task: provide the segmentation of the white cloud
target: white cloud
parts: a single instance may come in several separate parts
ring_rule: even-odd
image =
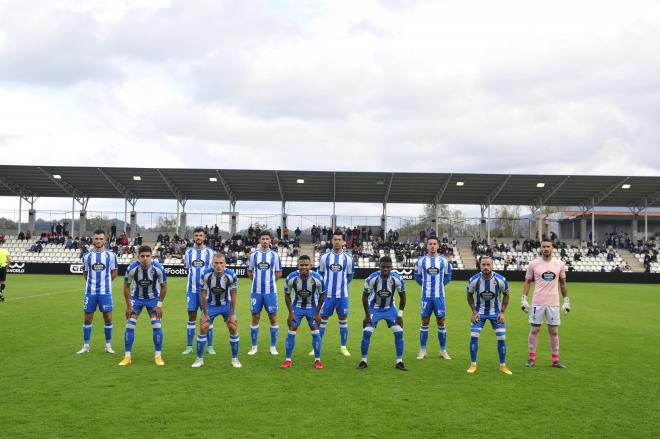
[[[610,2],[446,1],[224,1],[182,2],[163,1],[88,1],[34,2],[0,1],[0,150],[29,151],[29,156],[3,154],[4,163],[25,164],[47,156],[49,163],[88,165],[151,165],[155,156],[164,166],[203,167],[469,172],[573,173],[659,175],[660,95],[660,5],[651,1]]]

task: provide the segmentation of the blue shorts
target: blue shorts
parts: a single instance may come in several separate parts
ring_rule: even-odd
[[[187,310],[189,312],[194,312],[198,310],[200,306],[200,293],[187,292],[186,294]]]
[[[208,306],[208,314],[212,324],[216,317],[222,315],[226,323],[229,319],[230,313],[230,304],[228,303],[223,306]],[[236,314],[234,311],[234,317]]]
[[[478,332],[485,326],[487,320],[491,322],[491,326],[494,330],[507,328],[505,323],[501,324],[497,323],[497,315],[489,315],[479,314],[480,319],[479,322],[471,324],[471,330]]]
[[[445,317],[446,313],[445,303],[444,298],[430,298],[422,297],[421,304],[421,317],[426,318],[430,317],[432,312],[435,313],[436,318],[441,318]]]
[[[316,323],[313,319],[316,309],[312,308],[307,309],[303,308],[293,307],[293,312],[295,319],[293,323],[292,327],[299,327],[302,323],[305,318],[311,328],[318,329],[318,325]]]
[[[98,307],[99,311],[104,312],[113,312],[113,305],[112,296],[109,294],[84,294],[84,304],[83,308],[85,313],[94,313]]]
[[[376,327],[378,322],[382,320],[386,322],[387,326],[390,327],[395,324],[398,316],[398,310],[393,306],[386,310],[381,310],[370,308],[371,320],[370,326],[374,328]]]
[[[263,307],[268,314],[275,314],[278,310],[277,293],[251,293],[251,312],[253,315],[260,314]]]
[[[153,315],[153,311],[156,306],[159,299],[157,297],[152,299],[143,299],[131,297],[131,303],[135,313],[139,316],[145,306],[149,315]]]
[[[324,318],[331,316],[334,312],[336,310],[338,316],[347,316],[349,309],[349,302],[348,297],[334,298],[336,297],[326,297],[321,310],[321,316]]]

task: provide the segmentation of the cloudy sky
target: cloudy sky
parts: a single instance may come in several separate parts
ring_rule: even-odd
[[[0,162],[4,164],[59,164],[154,167],[178,167],[395,171],[568,173],[638,175],[660,175],[660,3],[656,1],[470,1],[378,0],[112,1],[0,1]],[[91,200],[90,209],[123,209],[123,201]],[[64,200],[39,200],[39,209],[67,208],[71,203]],[[343,206],[339,212],[380,213],[376,206]],[[239,203],[238,209],[277,212],[280,206],[257,206]],[[410,214],[409,206],[391,206],[390,214]],[[143,200],[137,207],[153,211],[154,204]],[[318,213],[328,212],[328,206],[315,206]],[[2,208],[15,204],[5,197]],[[310,206],[291,207],[306,212]]]

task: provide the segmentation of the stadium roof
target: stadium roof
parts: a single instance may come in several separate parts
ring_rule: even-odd
[[[177,169],[0,165],[0,196],[102,198],[199,200],[321,202],[407,203],[423,204],[430,203],[488,205],[575,206],[621,206],[641,209],[645,206],[660,207],[660,177],[508,174],[430,173],[398,172],[350,172],[271,170],[205,169]]]

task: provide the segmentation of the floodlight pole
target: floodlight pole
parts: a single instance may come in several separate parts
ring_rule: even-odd
[[[75,236],[75,227],[74,223],[75,219],[75,197],[72,197],[72,218],[71,231],[71,235],[72,237]]]
[[[21,232],[22,213],[22,196],[19,196],[19,206],[18,225],[18,229],[17,234],[18,236]]]
[[[592,228],[591,241],[592,245],[594,245],[595,241],[595,200],[593,200],[592,203],[592,219],[591,230]]]
[[[539,211],[538,230],[538,237],[539,243],[542,239],[543,235],[543,220],[542,207],[539,207],[538,213]]]
[[[128,233],[127,232],[127,220],[128,212],[127,208],[128,204],[128,200],[126,199],[125,198],[125,202],[124,221],[124,228],[123,226],[124,234]]]
[[[489,246],[490,244],[490,218],[491,214],[490,205],[488,205],[487,210],[486,228],[487,234],[487,242]]]
[[[648,199],[646,199],[645,202],[645,206],[644,213],[645,211],[644,222],[644,238],[645,244],[648,240]]]

